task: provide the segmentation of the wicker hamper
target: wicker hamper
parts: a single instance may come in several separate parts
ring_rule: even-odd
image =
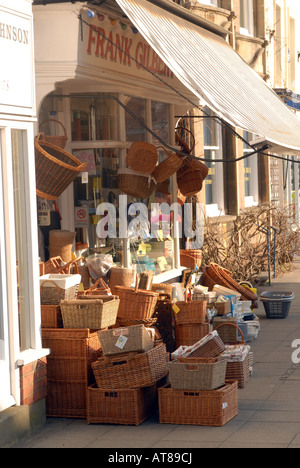
[[[95,330],[103,329],[116,324],[117,317],[120,301],[117,296],[102,296],[102,299],[96,299],[90,298],[86,300],[82,298],[77,300],[63,300],[60,305],[61,309],[64,328],[87,328]]]
[[[227,381],[224,386],[216,390],[204,391],[174,390],[168,385],[158,389],[159,409],[159,422],[168,424],[212,426],[221,427],[238,415],[238,384],[234,381]]]
[[[41,327],[44,328],[63,328],[63,324],[60,306],[54,305],[41,305]]]
[[[171,386],[171,388],[181,390],[214,390],[224,385],[225,381],[227,364],[227,360],[223,358],[217,359],[184,358],[183,358],[179,358],[176,362],[169,362],[169,375]]]
[[[100,389],[94,384],[88,388],[87,395],[87,424],[100,424],[139,425],[153,415],[157,408],[157,387],[155,383],[151,386],[137,389],[132,388],[120,389]]]
[[[150,351],[153,348],[154,344],[152,336],[143,324],[139,324],[121,328],[116,328],[108,330],[104,330],[98,331],[98,336],[105,356],[111,356],[116,354],[134,352]]]
[[[191,295],[188,299],[186,294],[186,301],[179,301],[174,305],[175,317],[175,321],[176,325],[189,324],[196,324],[205,323],[207,320],[207,300],[193,301]]]
[[[104,357],[92,363],[92,367],[98,388],[107,389],[130,388],[138,388],[152,385],[168,373],[166,357],[166,348],[164,344],[160,344],[149,351],[138,353],[130,353],[109,357]]]
[[[233,325],[237,325],[237,318],[230,316],[229,317],[223,316],[215,316],[213,319],[213,329],[218,331],[219,334],[221,338],[224,343],[237,343],[238,341],[238,330],[237,326],[232,326],[233,323]]]

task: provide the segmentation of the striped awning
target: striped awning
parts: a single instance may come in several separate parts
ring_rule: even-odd
[[[218,116],[234,127],[245,130],[258,136],[262,141],[270,144],[277,153],[300,154],[300,120],[265,82],[234,50],[223,38],[146,0],[115,0],[145,39],[181,82],[203,103],[210,107]]]

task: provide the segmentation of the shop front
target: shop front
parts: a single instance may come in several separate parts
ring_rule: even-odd
[[[143,148],[150,144],[156,148],[161,162],[169,157],[170,147],[181,150],[176,144],[175,131],[176,126],[183,123],[176,116],[186,116],[194,98],[175,76],[133,26],[121,13],[112,12],[105,7],[92,11],[67,4],[34,8],[37,36],[39,40],[36,44],[36,72],[38,103],[39,130],[46,134],[65,133],[67,137],[66,150],[73,154],[86,168],[62,195],[55,206],[52,201],[39,198],[40,212],[55,211],[56,223],[51,225],[51,217],[45,222],[41,215],[40,230],[44,235],[44,246],[40,257],[49,258],[48,231],[58,226],[63,230],[76,233],[76,256],[98,254],[111,256],[114,264],[131,267],[138,273],[153,270],[156,282],[172,281],[181,276],[180,248],[185,248],[185,241],[177,234],[182,220],[180,213],[167,212],[162,213],[159,206],[164,203],[169,206],[178,201],[176,175],[171,177],[145,197],[130,195],[120,187],[120,177],[127,172],[128,164],[127,154],[133,152],[136,143]],[[136,203],[140,203],[145,209],[145,217],[138,236],[135,218],[139,212]],[[57,14],[58,19],[55,37],[51,25],[51,16]],[[143,172],[139,162],[142,153],[136,152],[136,172]],[[107,209],[114,222],[108,223]],[[191,135],[184,131],[181,136],[185,139]],[[70,42],[70,30],[73,34]]]
[[[43,399],[41,386],[39,396],[33,395],[36,373],[32,371],[30,385],[22,379],[28,365],[33,367],[45,365],[45,358],[47,351],[42,349],[40,333],[40,316],[38,256],[37,241],[37,219],[35,185],[34,143],[34,124],[36,120],[35,105],[32,2],[25,0],[13,0],[8,4],[4,1],[0,1],[0,57],[2,65],[0,75],[0,260],[0,439],[0,446],[5,446],[17,434],[12,434],[12,414],[21,416],[22,424],[18,426],[17,432],[24,434],[30,431],[31,423],[27,407]],[[38,411],[46,417],[41,405]]]

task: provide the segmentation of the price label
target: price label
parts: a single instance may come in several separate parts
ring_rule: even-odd
[[[118,338],[118,339],[115,345],[117,347],[121,349],[122,351],[125,345],[128,340],[128,338],[122,335]]]
[[[173,306],[173,310],[177,315],[180,311],[179,307],[175,304]]]

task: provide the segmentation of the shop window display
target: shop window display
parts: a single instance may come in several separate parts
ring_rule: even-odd
[[[124,111],[124,122],[120,119],[121,106],[114,100],[104,94],[100,96],[72,97],[70,100],[71,106],[72,154],[82,162],[88,162],[87,172],[80,175],[74,183],[75,226],[77,234],[77,246],[88,249],[89,254],[98,253],[112,255],[113,261],[117,264],[134,267],[138,273],[145,271],[153,271],[155,275],[175,268],[174,261],[174,243],[173,239],[174,211],[168,212],[168,208],[172,203],[172,180],[168,180],[146,199],[136,199],[127,195],[126,219],[128,228],[127,239],[120,237],[120,192],[118,184],[118,169],[126,167],[126,153],[134,141],[146,141],[157,147],[159,163],[168,157],[160,142],[149,133],[145,127],[149,128],[162,140],[170,144],[170,106],[164,103],[128,96],[124,100],[124,104],[131,113]],[[110,213],[106,211],[99,213],[99,207],[106,203],[113,205],[116,221],[114,226],[116,235],[113,239],[110,234],[103,238],[99,234],[99,224],[109,220]],[[135,203],[142,203],[147,212],[147,221],[137,235],[136,222],[140,213],[135,208]],[[126,135],[126,142],[121,141],[121,134]],[[104,228],[107,232],[110,228],[108,224]],[[161,203],[167,204],[161,209]],[[154,222],[155,229],[150,229]],[[79,217],[85,214],[84,220]]]

